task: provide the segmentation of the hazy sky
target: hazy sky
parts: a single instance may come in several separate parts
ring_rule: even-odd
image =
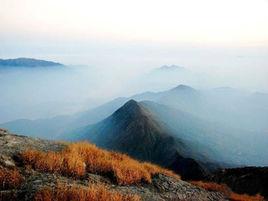
[[[142,41],[167,42],[200,43],[204,45],[218,44],[221,45],[238,45],[242,46],[247,45],[259,45],[263,46],[268,44],[268,0],[137,0],[133,1],[127,0],[74,0],[0,0],[0,34],[1,40],[28,40],[31,38],[40,38],[48,40],[65,40],[88,41],[92,40],[125,41]]]
[[[57,61],[67,64],[85,64],[97,68],[108,69],[113,73],[116,69],[121,73],[120,77],[132,76],[133,73],[137,73],[137,69],[145,71],[167,64],[173,64],[180,65],[195,71],[210,73],[216,80],[229,80],[222,84],[257,90],[268,91],[268,0],[131,0],[42,0],[0,0],[0,58],[25,57],[32,57]]]

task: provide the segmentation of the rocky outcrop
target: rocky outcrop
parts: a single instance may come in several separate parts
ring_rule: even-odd
[[[66,177],[61,175],[36,171],[30,168],[24,167],[19,159],[19,153],[30,148],[45,151],[61,151],[66,145],[63,143],[44,140],[11,134],[7,131],[1,128],[0,133],[0,168],[11,169],[17,169],[23,178],[23,182],[19,187],[11,189],[2,189],[0,184],[0,200],[12,200],[29,201],[33,199],[35,192],[44,187],[50,187],[54,188],[59,182],[68,185],[78,185],[82,187],[86,187],[92,184],[105,184],[108,188],[123,194],[136,194],[140,196],[142,200],[147,201],[181,200],[188,201],[192,200],[199,201],[227,200],[224,195],[218,192],[209,192],[201,188],[192,185],[184,181],[160,174],[154,176],[151,183],[143,183],[125,186],[116,184],[115,182],[105,175],[91,174],[87,174],[86,178],[80,178]]]

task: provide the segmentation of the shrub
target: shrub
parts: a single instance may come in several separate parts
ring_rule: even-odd
[[[215,191],[220,192],[222,193],[232,201],[263,201],[265,200],[264,197],[263,197],[258,194],[254,196],[252,196],[244,194],[243,195],[232,192],[230,188],[227,185],[223,184],[219,184],[212,182],[195,181],[191,181],[192,184],[200,187],[205,189],[209,191]]]
[[[85,188],[77,186],[71,186],[59,185],[54,189],[47,187],[42,189],[35,194],[34,201],[68,201],[72,200],[79,201],[140,201],[140,197],[137,195],[129,195],[131,194],[125,195],[119,193],[119,192],[108,190],[105,186],[101,185],[93,185],[87,188]]]
[[[25,165],[28,165],[37,170],[48,172],[59,173],[65,175],[77,177],[82,177],[87,172],[105,175],[108,175],[118,183],[124,185],[138,183],[142,181],[151,182],[151,177],[156,174],[161,173],[179,179],[180,177],[172,172],[152,164],[139,162],[124,154],[106,151],[86,142],[81,142],[68,145],[67,148],[60,152],[46,152],[48,153],[33,150],[29,150],[22,153],[21,156]]]
[[[19,187],[23,180],[23,178],[20,174],[18,170],[12,169],[11,170],[4,168],[0,167],[0,190],[11,189]]]

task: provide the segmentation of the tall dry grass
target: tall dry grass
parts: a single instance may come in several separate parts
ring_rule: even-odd
[[[53,189],[48,187],[40,190],[35,194],[34,201],[139,201],[141,200],[139,196],[138,195],[134,195],[128,194],[129,195],[124,195],[118,192],[109,190],[104,186],[102,185],[94,185],[87,188],[83,188],[78,186],[71,186],[59,185],[55,188]]]
[[[1,167],[0,168],[0,190],[11,189],[19,187],[23,180],[23,178],[19,172],[18,170],[8,169]]]
[[[258,194],[254,196],[252,196],[244,194],[241,194],[233,193],[233,191],[229,197],[230,200],[233,201],[263,201],[265,200],[264,197]]]
[[[223,184],[218,184],[213,182],[195,181],[191,181],[192,184],[205,189],[209,191],[215,191],[223,193],[229,200],[234,201],[263,201],[265,200],[264,197],[258,194],[254,196],[247,195],[245,194],[239,194],[232,192],[230,188],[227,185]]]
[[[86,142],[81,142],[68,145],[67,148],[60,152],[44,152],[33,150],[29,150],[22,153],[21,156],[25,165],[30,166],[35,169],[41,171],[57,173],[69,176],[78,177],[83,177],[87,172],[110,176],[113,179],[120,185],[125,185],[143,182],[147,182],[150,183],[153,175],[160,173],[166,175],[179,179],[180,177],[172,172],[152,164],[139,162],[124,154],[106,151]]]
[[[8,169],[1,167],[0,168],[0,190],[11,189],[16,188],[20,186],[23,180],[23,178],[19,172],[18,170]]]

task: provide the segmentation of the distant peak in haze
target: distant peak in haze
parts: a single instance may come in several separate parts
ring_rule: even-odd
[[[197,91],[195,89],[191,87],[186,85],[181,84],[176,87],[171,89],[171,91],[178,91],[176,90],[185,91]]]
[[[167,71],[174,71],[181,70],[185,70],[185,68],[180,66],[174,65],[164,65],[162,66],[156,70]]]
[[[42,60],[31,58],[16,58],[14,59],[0,59],[0,66],[11,67],[46,67],[59,66],[63,66],[63,64],[51,61]]]
[[[138,102],[133,99],[130,100],[123,105],[125,106],[138,106]]]

